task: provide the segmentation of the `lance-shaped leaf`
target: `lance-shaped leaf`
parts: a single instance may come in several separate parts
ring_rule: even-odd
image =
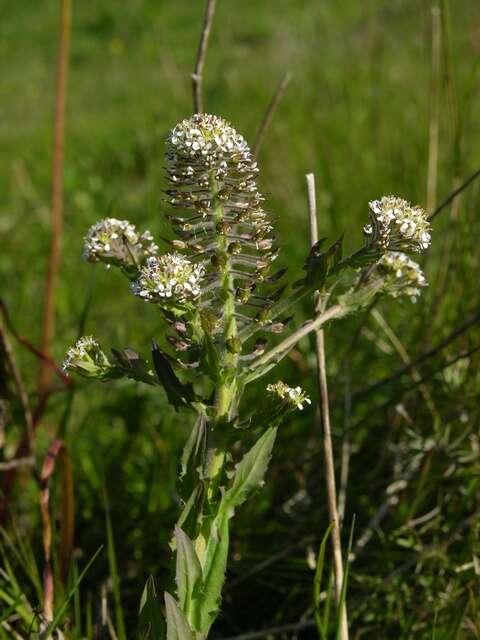
[[[176,555],[176,574],[177,594],[180,607],[189,619],[193,608],[193,599],[195,590],[198,590],[202,580],[202,569],[192,541],[178,525],[175,527]]]
[[[206,635],[216,617],[220,607],[222,590],[225,579],[229,545],[229,517],[226,511],[220,507],[219,513],[211,525],[210,534],[205,552],[205,557],[203,571],[203,578],[202,601],[198,611],[199,616],[198,623],[199,632]]]
[[[139,609],[139,614],[140,636],[141,640],[164,640],[165,636],[165,623],[162,617],[161,612],[159,599],[157,595],[155,584],[153,577],[148,576],[141,598]]]
[[[232,517],[235,509],[243,503],[252,491],[263,484],[264,478],[271,456],[277,432],[277,427],[270,427],[260,438],[256,443],[244,456],[236,467],[232,485],[226,492],[222,500],[220,509],[225,511],[229,517]]]
[[[320,289],[326,279],[335,266],[340,264],[342,257],[343,234],[338,240],[324,251],[320,251],[325,241],[325,237],[313,245],[306,260],[304,267],[306,274],[304,279],[294,284],[301,285],[313,286]]]
[[[197,419],[184,448],[181,459],[180,484],[180,490],[182,498],[186,501],[191,494],[195,487],[202,478],[202,467],[205,459],[207,434],[206,419],[205,415],[200,414]]]
[[[167,640],[195,640],[195,636],[190,627],[185,615],[179,607],[177,601],[166,591],[164,595],[165,603],[167,630]]]
[[[229,542],[229,520],[234,514],[235,509],[245,501],[249,494],[262,484],[268,466],[277,432],[277,428],[269,428],[245,455],[237,466],[231,487],[226,491],[221,501],[217,515],[212,523],[203,563],[203,591],[202,604],[199,610],[200,616],[199,630],[206,635],[219,609],[227,562]]]
[[[167,357],[161,350],[156,342],[152,340],[152,352],[154,365],[158,378],[165,390],[169,401],[177,411],[180,406],[187,406],[196,400],[192,383],[184,384],[177,378]]]
[[[121,371],[130,378],[142,382],[152,385],[158,384],[155,377],[148,367],[146,361],[139,356],[136,352],[129,348],[122,350],[117,350],[112,348],[111,351]]]
[[[197,485],[192,491],[190,495],[186,501],[179,519],[177,523],[192,539],[195,539],[197,535],[203,519],[203,510],[205,498],[205,486],[203,481],[199,481]],[[170,545],[173,551],[176,546],[175,539],[174,537]]]

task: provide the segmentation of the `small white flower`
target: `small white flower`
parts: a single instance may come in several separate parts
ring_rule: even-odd
[[[287,402],[288,405],[292,408],[298,408],[299,410],[303,410],[305,404],[311,405],[311,400],[301,388],[300,385],[294,388],[290,387],[280,380],[277,383],[268,385],[266,390],[269,393]]]
[[[203,266],[195,264],[179,253],[172,253],[157,257],[149,257],[145,266],[141,268],[139,276],[132,284],[133,293],[148,301],[160,303],[166,299],[170,299],[174,302],[181,304],[192,301],[199,297],[201,293],[200,283],[204,274]]]
[[[378,270],[385,280],[385,291],[394,297],[408,295],[414,303],[421,292],[422,288],[428,286],[427,281],[419,265],[405,254],[400,252],[387,252],[381,258],[378,263]]]
[[[250,160],[251,156],[249,148],[244,138],[226,121],[220,117],[208,114],[196,114],[190,118],[185,119],[173,128],[167,140],[168,151],[178,159],[184,158],[191,161],[201,157],[203,163],[210,160],[212,164],[222,162],[225,158],[240,161]],[[191,171],[192,167],[188,166],[186,170]]]
[[[90,262],[103,262],[108,265],[112,264],[125,267],[140,266],[147,256],[154,256],[158,251],[158,246],[154,243],[152,234],[148,231],[139,234],[134,225],[126,220],[120,220],[113,218],[106,218],[93,225],[89,230],[84,240],[84,258]]]
[[[430,227],[425,212],[421,207],[412,205],[406,200],[393,196],[385,196],[378,200],[370,201],[369,206],[370,210],[369,214],[370,222],[364,228],[364,233],[367,237],[367,245],[373,245],[375,249],[383,252],[389,250],[400,251],[419,252],[427,248],[431,243]]]
[[[77,341],[75,345],[68,350],[64,361],[62,367],[65,371],[73,372],[88,378],[110,379],[117,374],[117,369],[108,359],[106,355],[103,351],[98,341],[91,336],[84,336]]]

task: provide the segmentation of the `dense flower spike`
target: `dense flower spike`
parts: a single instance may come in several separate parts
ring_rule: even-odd
[[[88,378],[95,378],[104,380],[116,377],[118,373],[117,368],[108,359],[108,358],[101,348],[99,342],[91,336],[84,336],[77,341],[74,347],[69,348],[63,363],[63,369],[69,372],[73,372]]]
[[[371,201],[369,205],[370,209],[369,216],[370,222],[364,228],[364,233],[366,237],[368,246],[372,245],[377,251],[384,252],[388,250],[396,251],[417,252],[427,249],[431,242],[430,227],[424,210],[418,206],[413,206],[406,200],[393,196],[386,196],[378,200]]]
[[[158,251],[158,247],[153,241],[153,236],[148,230],[139,235],[134,225],[125,220],[120,220],[113,218],[107,218],[98,222],[91,227],[85,237],[83,257],[90,262],[103,262],[109,265],[114,265],[124,267],[138,267],[145,262],[146,257],[155,255]]]
[[[419,265],[405,254],[397,252],[388,252],[382,256],[378,263],[378,271],[385,279],[385,290],[394,297],[398,297],[404,295],[409,296],[414,303],[421,293],[421,289],[428,285],[427,281]]]
[[[196,265],[179,253],[171,253],[158,257],[151,257],[147,259],[147,264],[141,268],[139,275],[132,285],[133,292],[147,301],[158,303],[172,302],[182,304],[195,300],[201,293],[200,283],[205,272],[201,265]]]
[[[311,404],[311,400],[302,389],[298,386],[294,388],[290,387],[282,381],[278,381],[277,383],[267,385],[267,392],[287,403],[292,408],[298,408],[299,410],[303,410],[303,404]]]
[[[196,114],[173,128],[167,140],[167,174],[171,187],[167,192],[170,203],[179,213],[169,218],[179,239],[171,243],[177,248],[203,260],[209,284],[203,291],[208,301],[221,315],[227,289],[236,295],[237,321],[242,323],[251,321],[248,312],[238,313],[238,306],[247,305],[258,283],[265,281],[266,273],[277,254],[273,247],[272,226],[261,204],[263,199],[256,186],[257,165],[245,140],[229,123],[219,117],[206,114]],[[229,284],[224,280],[228,271]]]

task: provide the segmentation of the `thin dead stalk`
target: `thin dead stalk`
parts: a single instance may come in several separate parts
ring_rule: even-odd
[[[440,76],[441,40],[441,12],[439,6],[433,6],[431,10],[431,75],[430,98],[429,137],[428,171],[427,176],[427,192],[426,207],[428,212],[433,212],[436,206],[437,192],[438,163],[439,151],[439,98]]]
[[[331,537],[333,553],[335,593],[337,604],[341,603],[341,599],[344,576],[340,530],[340,522],[338,510],[333,449],[331,429],[325,351],[325,338],[323,329],[319,328],[315,331],[316,343],[317,370],[321,407],[321,420],[323,435],[323,444],[325,463],[326,485],[330,520],[333,524]],[[307,182],[308,205],[310,226],[310,242],[312,246],[318,242],[318,229],[316,205],[315,182],[313,174],[307,174],[306,178]],[[346,605],[342,604],[342,608],[340,612],[340,640],[348,640],[349,635]],[[320,311],[317,301],[316,312]]]
[[[278,84],[275,92],[268,106],[264,116],[256,134],[255,140],[252,149],[252,155],[257,156],[267,130],[270,126],[273,116],[278,106],[284,95],[291,78],[291,74],[287,71],[281,79]]]
[[[340,482],[338,502],[339,521],[342,524],[344,520],[346,506],[351,450],[351,446],[349,430],[351,415],[352,402],[351,385],[351,364],[349,358],[347,367],[345,369],[345,382],[344,386],[345,390],[344,403],[344,433],[342,439],[340,478]]]
[[[400,340],[378,309],[372,309],[372,316],[376,323],[380,326],[405,365],[411,365],[412,361],[408,353]],[[440,420],[440,417],[432,398],[427,386],[421,383],[421,375],[415,365],[413,365],[410,371],[410,375],[413,380],[419,384],[419,389],[425,401],[427,407],[435,420]]]
[[[430,349],[419,356],[415,359],[411,360],[409,364],[393,373],[393,374],[367,387],[362,388],[352,394],[354,400],[367,396],[377,391],[387,384],[394,382],[409,372],[414,368],[439,354],[445,348],[459,337],[468,331],[474,326],[480,322],[480,313],[476,313],[468,319],[447,336],[447,337]]]
[[[54,133],[54,148],[52,170],[52,204],[51,219],[52,223],[49,259],[45,291],[45,303],[43,319],[41,351],[45,354],[49,354],[55,327],[55,294],[61,258],[61,239],[63,227],[63,217],[64,143],[65,112],[70,36],[71,12],[71,0],[60,0],[59,37],[57,64],[55,116]],[[51,370],[42,359],[39,377],[38,388],[40,397],[44,394],[51,377]]]
[[[206,8],[202,32],[199,45],[195,67],[194,71],[191,77],[192,81],[193,95],[194,113],[203,113],[203,73],[208,46],[209,38],[214,16],[216,4],[216,0],[207,0]]]
[[[9,461],[0,462],[0,472],[8,471],[22,466],[33,467],[35,463],[34,457],[30,456],[19,458],[8,460]]]
[[[2,327],[0,325],[0,343],[5,354],[6,360],[12,376],[22,408],[26,430],[26,434],[28,442],[28,452],[31,453],[34,451],[34,423],[32,414],[30,409],[28,396],[12,347],[8,338]],[[13,466],[9,468],[15,468]]]
[[[466,180],[457,187],[440,203],[435,210],[429,217],[429,221],[431,221],[435,218],[447,207],[464,191],[477,179],[480,177],[480,169],[477,169],[474,173],[469,176]]]
[[[43,611],[45,621],[52,622],[54,613],[54,583],[52,569],[52,530],[50,510],[50,480],[56,468],[57,462],[60,466],[60,484],[62,492],[61,509],[61,534],[58,558],[62,580],[66,578],[73,548],[74,530],[74,506],[72,470],[67,448],[62,440],[58,439],[53,442],[48,451],[42,467],[40,479],[40,506],[42,522],[42,535],[45,563],[43,575],[44,604]]]

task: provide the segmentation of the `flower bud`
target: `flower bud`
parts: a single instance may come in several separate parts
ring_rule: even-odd
[[[431,229],[424,210],[418,206],[413,206],[406,200],[393,196],[385,196],[378,200],[371,201],[369,205],[370,209],[369,217],[370,222],[363,229],[366,239],[367,245],[377,251],[384,252],[388,250],[412,252],[420,252],[429,247],[431,240]]]
[[[384,279],[384,290],[394,298],[405,295],[410,297],[412,302],[416,302],[417,297],[421,294],[421,289],[429,285],[419,265],[404,253],[388,252],[382,256],[378,263],[378,272]]]
[[[134,225],[125,220],[118,220],[114,218],[107,218],[92,225],[84,239],[84,248],[83,257],[90,262],[102,262],[106,264],[129,268],[139,268],[148,256],[154,256],[158,251],[158,247],[153,241],[153,236],[148,230],[139,235]]]
[[[201,293],[200,283],[204,274],[203,266],[194,264],[179,253],[171,253],[158,257],[151,257],[147,259],[147,264],[141,268],[138,278],[132,284],[133,293],[150,302],[158,303],[164,306],[179,305],[184,305],[197,299]]]
[[[87,378],[94,378],[102,380],[112,379],[119,376],[119,372],[115,365],[111,363],[98,342],[91,336],[84,336],[77,341],[74,347],[69,349],[63,364],[64,371],[72,372]]]

